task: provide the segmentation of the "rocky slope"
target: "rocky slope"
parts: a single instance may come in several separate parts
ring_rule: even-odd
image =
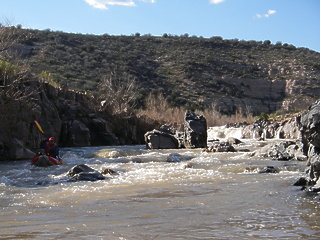
[[[270,41],[258,42],[254,41],[224,40],[220,37],[205,38],[197,37],[164,35],[163,37],[143,36],[110,36],[106,34],[101,36],[74,34],[59,32],[20,29],[16,34],[29,35],[28,39],[21,42],[15,49],[31,67],[33,72],[40,74],[44,72],[51,76],[49,80],[61,84],[66,84],[70,88],[85,91],[97,91],[100,82],[103,77],[125,72],[129,76],[137,80],[140,88],[140,101],[150,92],[162,92],[174,106],[186,106],[190,109],[203,108],[213,105],[223,114],[233,114],[237,109],[249,110],[258,116],[261,112],[270,113],[280,110],[285,111],[292,111],[304,109],[320,97],[320,53],[286,44],[279,43],[271,45]]]

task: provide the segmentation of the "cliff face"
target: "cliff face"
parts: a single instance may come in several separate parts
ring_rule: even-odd
[[[319,194],[320,190],[320,102],[317,101],[306,111],[301,115],[301,129],[303,146],[304,146],[303,150],[307,157],[308,163],[307,161],[306,176],[301,178],[293,185],[299,186],[303,186],[302,189]]]
[[[227,114],[234,112],[238,109],[246,110],[247,107],[252,113],[257,115],[263,112],[266,113],[271,113],[280,110],[290,112],[303,109],[312,104],[314,100],[320,97],[320,79],[310,80],[305,81],[301,80],[286,80],[246,79],[225,78],[225,79],[220,80],[231,86],[238,91],[242,93],[242,97],[232,96],[222,96],[217,99],[207,99],[207,102],[211,100],[214,105],[216,105],[220,112]]]
[[[60,147],[73,147],[126,144],[139,144],[143,143],[143,134],[154,126],[149,126],[144,120],[133,117],[120,118],[116,116],[110,116],[105,113],[97,111],[95,100],[82,93],[66,89],[56,88],[49,84],[30,80],[20,84],[19,88],[24,88],[30,94],[20,101],[16,99],[11,99],[9,106],[0,101],[0,107],[2,111],[0,131],[0,160],[19,159],[31,158],[33,153],[25,149],[36,149],[40,148],[40,142],[53,136]],[[39,123],[44,132],[40,131],[34,122],[35,120]]]

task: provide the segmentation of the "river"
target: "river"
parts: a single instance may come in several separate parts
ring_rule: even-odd
[[[149,150],[142,146],[67,148],[61,149],[61,156],[68,165],[55,166],[43,168],[30,165],[30,160],[7,162],[0,162],[0,203],[1,207],[0,220],[0,239],[116,239],[120,240],[139,239],[310,239],[320,239],[320,221],[319,196],[309,195],[292,185],[298,178],[304,175],[305,162],[291,161],[279,161],[253,156],[251,152],[223,153],[206,153],[199,149],[161,150]],[[86,164],[99,172],[109,167],[119,174],[110,176],[105,180],[90,182],[69,182],[65,173],[76,164]],[[254,150],[260,147],[262,142],[251,140],[244,143],[241,147]],[[186,158],[180,162],[167,162],[167,156],[172,153],[178,153]],[[258,171],[270,165],[278,169],[280,173],[270,174],[263,174]]]

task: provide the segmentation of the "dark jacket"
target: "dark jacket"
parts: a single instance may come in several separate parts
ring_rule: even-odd
[[[44,146],[44,154],[55,158],[59,156],[59,149],[58,145],[57,145],[54,143],[46,142]]]

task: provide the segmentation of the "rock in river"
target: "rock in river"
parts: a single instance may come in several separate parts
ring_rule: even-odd
[[[67,175],[71,181],[91,181],[104,180],[105,178],[102,174],[84,164],[80,164],[73,167],[73,168],[68,171]]]

